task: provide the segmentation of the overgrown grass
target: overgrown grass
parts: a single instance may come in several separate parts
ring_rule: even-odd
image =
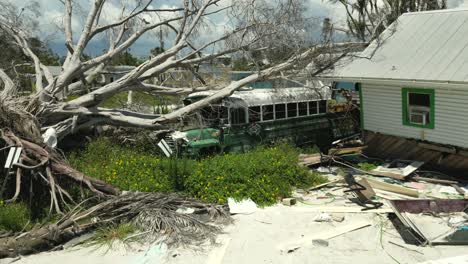
[[[86,244],[92,246],[107,246],[110,250],[115,242],[120,241],[122,242],[131,235],[137,231],[136,226],[130,223],[123,223],[123,224],[107,226],[99,228],[95,233],[91,240]]]
[[[200,161],[162,158],[134,148],[129,148],[117,145],[106,139],[98,139],[88,145],[84,151],[72,154],[69,159],[72,165],[79,170],[89,175],[106,181],[124,190],[155,192],[167,192],[180,191],[200,199],[216,203],[225,203],[228,197],[232,197],[236,199],[250,198],[258,204],[262,206],[274,204],[280,197],[286,197],[290,195],[292,186],[300,187],[311,186],[325,181],[320,175],[311,173],[307,169],[297,165],[299,150],[286,144],[270,147],[261,146],[247,153],[241,154],[230,154],[214,156]]]
[[[26,228],[29,223],[30,219],[30,212],[28,208],[25,204],[21,203],[16,203],[6,204],[0,200],[0,231],[12,231],[17,232],[21,231]]]

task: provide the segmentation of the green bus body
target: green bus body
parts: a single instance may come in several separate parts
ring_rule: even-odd
[[[277,102],[270,105],[244,105],[239,107],[236,102],[234,113],[232,104],[225,107],[229,114],[221,113],[214,119],[221,120],[226,119],[227,125],[222,122],[203,128],[186,130],[178,133],[179,137],[166,137],[167,144],[180,156],[199,157],[215,153],[244,152],[260,144],[267,144],[285,139],[299,146],[317,146],[323,151],[327,150],[334,141],[356,135],[359,131],[359,126],[349,114],[341,113],[329,113],[326,106],[327,100],[297,96],[298,100],[291,101],[292,97],[286,97],[283,103]],[[246,112],[244,117],[240,118],[240,124],[234,123],[239,108]],[[278,118],[277,108],[281,108],[282,118]],[[253,114],[252,109],[261,110],[260,113]],[[265,111],[269,106],[275,114]],[[201,99],[202,97],[196,95],[191,98]],[[264,120],[269,113],[268,120]],[[304,107],[307,103],[307,112]],[[225,101],[220,105],[226,105]]]

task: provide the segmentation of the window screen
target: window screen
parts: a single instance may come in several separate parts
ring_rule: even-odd
[[[248,108],[249,110],[249,123],[253,123],[261,121],[261,119],[260,106],[253,106]]]
[[[263,121],[273,120],[274,119],[273,110],[273,105],[264,105],[266,106],[262,106]]]
[[[319,103],[319,113],[326,113],[327,111],[327,100],[321,100]]]
[[[309,103],[309,115],[314,115],[318,113],[318,106],[317,101],[312,101],[310,102]]]
[[[297,117],[297,103],[288,103],[287,106],[287,114],[288,118]]]
[[[245,109],[243,108],[232,108],[230,109],[231,117],[231,124],[235,125],[238,124],[242,124],[246,123],[246,116]]]
[[[306,116],[308,112],[307,111],[307,102],[302,102],[298,103],[298,108],[299,116]]]
[[[286,114],[285,110],[286,110],[285,104],[276,104],[275,107],[275,118],[278,119],[282,119],[286,117]]]
[[[426,107],[430,107],[430,94],[411,93],[408,93],[409,101],[409,105],[422,106]]]

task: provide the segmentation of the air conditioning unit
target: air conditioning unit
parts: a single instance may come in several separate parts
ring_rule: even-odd
[[[429,121],[429,111],[427,110],[415,109],[411,109],[409,118],[410,123],[421,125],[426,125]]]

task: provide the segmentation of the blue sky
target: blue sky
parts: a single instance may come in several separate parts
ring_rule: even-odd
[[[63,10],[63,4],[58,0],[34,0],[40,3],[42,16],[38,17],[40,25],[38,34],[41,38],[46,40],[52,50],[62,56],[67,52],[63,41],[63,34],[60,28],[62,24]],[[336,23],[343,23],[346,16],[344,9],[339,5],[330,4],[327,0],[306,0],[308,4],[307,16],[316,19],[317,25],[324,17],[329,17]],[[148,55],[150,49],[159,45],[158,39],[157,39],[154,34],[145,36],[141,39],[131,48],[131,52],[136,56],[143,57]],[[74,0],[82,8],[74,8],[79,14],[75,15],[72,22],[76,36],[81,30],[85,14],[92,0]],[[210,17],[211,31],[205,35],[212,36],[220,35],[225,30],[226,16],[222,14]],[[119,3],[123,2],[131,3],[137,0],[108,0],[105,10],[105,16],[110,18],[118,16],[120,9]],[[105,39],[101,38],[90,43],[87,53],[95,55],[106,48],[107,44]],[[156,0],[154,7],[171,7],[180,5],[181,0]],[[462,3],[464,0],[449,0],[449,7],[455,7]],[[26,5],[29,0],[9,0],[14,2],[20,7]],[[316,28],[308,29],[310,35],[317,35],[320,31],[320,26]],[[221,5],[228,5],[232,0],[224,0]]]

